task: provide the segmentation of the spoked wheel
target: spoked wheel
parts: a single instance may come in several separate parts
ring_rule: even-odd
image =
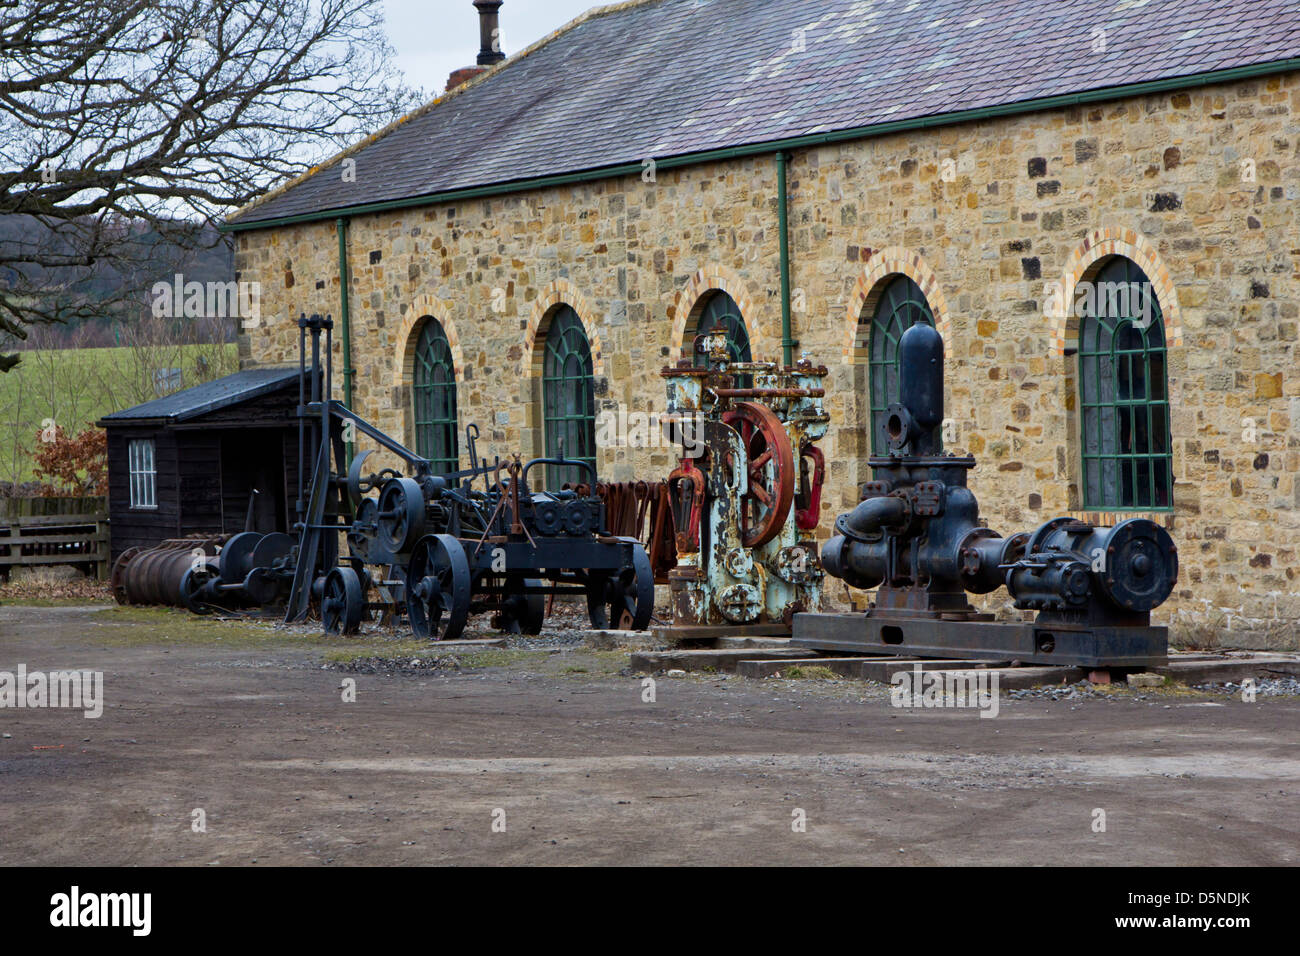
[[[321,599],[321,615],[325,633],[331,635],[352,635],[357,632],[366,608],[363,588],[356,572],[351,567],[337,567],[327,575]]]
[[[779,418],[768,408],[750,402],[740,402],[723,415],[723,422],[738,432],[746,449],[748,461],[748,489],[741,501],[740,513],[743,545],[750,548],[759,547],[769,542],[780,532],[793,504],[795,464],[789,438]]]
[[[408,615],[415,637],[442,640],[453,640],[461,634],[468,619],[471,596],[471,579],[467,557],[460,542],[449,534],[427,535],[416,544],[406,577]]]
[[[593,627],[597,629],[642,630],[648,628],[654,608],[654,578],[648,555],[640,543],[630,539],[620,539],[632,543],[632,566],[624,568],[612,576],[594,577],[588,589],[588,608]]]

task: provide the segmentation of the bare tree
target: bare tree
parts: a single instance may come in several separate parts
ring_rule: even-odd
[[[31,224],[11,236],[0,235],[0,332],[22,340],[29,325],[100,316],[119,300],[139,294],[124,281],[111,282],[112,289],[88,288],[103,263],[147,263],[160,235],[169,242],[213,241],[212,232],[195,226],[246,203],[280,179],[302,173],[326,155],[412,109],[423,94],[405,87],[391,65],[392,52],[383,29],[381,0],[0,0],[0,220]],[[0,354],[0,371],[16,365],[17,356]]]
[[[143,313],[137,320],[123,324],[120,348],[102,350],[98,361],[87,368],[87,376],[95,382],[97,395],[115,410],[137,405],[169,393],[233,373],[239,369],[236,349],[230,343],[234,320],[212,317],[178,320]]]

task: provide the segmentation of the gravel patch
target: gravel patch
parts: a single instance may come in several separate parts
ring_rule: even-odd
[[[1300,678],[1290,677],[1270,678],[1255,682],[1255,692],[1257,697],[1293,697],[1300,696]],[[1225,682],[1195,685],[1194,689],[1212,694],[1240,697],[1244,686],[1240,683]]]
[[[395,658],[373,657],[360,658],[344,662],[332,662],[322,665],[322,669],[367,675],[388,674],[400,674],[409,676],[426,675],[434,673],[457,673],[461,671],[460,659],[452,655],[435,656],[431,655],[427,657],[401,657]]]

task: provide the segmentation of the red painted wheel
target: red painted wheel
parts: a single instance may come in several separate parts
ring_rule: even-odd
[[[743,544],[750,548],[762,546],[777,536],[788,516],[793,503],[795,467],[791,445],[787,434],[777,415],[766,407],[755,403],[741,402],[723,415],[723,422],[738,432],[748,455],[748,491],[741,500],[740,517]]]

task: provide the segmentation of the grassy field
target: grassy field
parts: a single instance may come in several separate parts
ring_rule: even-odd
[[[20,482],[33,479],[32,462],[29,452],[44,421],[50,419],[73,434],[105,415],[159,396],[154,386],[154,369],[181,369],[181,387],[187,387],[238,370],[235,344],[133,348],[129,347],[23,351],[21,364],[7,373],[0,373],[0,481]]]

